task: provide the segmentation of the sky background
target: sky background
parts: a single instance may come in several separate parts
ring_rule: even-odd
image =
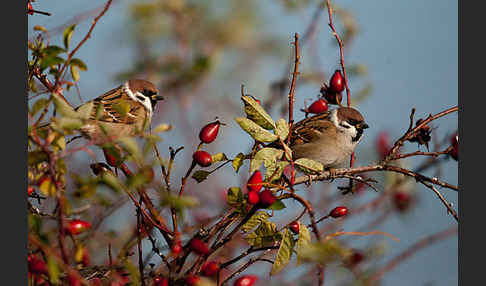
[[[351,11],[359,26],[360,32],[345,55],[346,63],[360,63],[366,65],[369,73],[368,78],[373,85],[372,97],[358,106],[371,127],[358,147],[358,162],[363,164],[374,159],[359,152],[373,148],[374,139],[380,131],[387,130],[393,138],[397,138],[407,129],[411,108],[416,107],[416,116],[425,116],[429,113],[436,113],[457,104],[458,90],[458,2],[453,0],[367,1],[340,0],[335,2]],[[84,100],[91,99],[121,83],[113,80],[117,73],[130,67],[135,57],[131,34],[126,28],[129,22],[128,13],[129,0],[120,0],[113,5],[95,28],[92,36],[76,55],[88,64],[88,72],[82,72],[79,86]],[[383,285],[405,286],[412,285],[458,285],[457,236],[453,236],[422,250],[385,276]],[[388,251],[385,261],[423,237],[444,229],[456,223],[431,191],[417,185],[420,200],[413,212],[404,216],[395,215],[378,228],[401,239],[399,243],[387,240]],[[261,1],[261,13],[266,15],[263,29],[275,33],[290,43],[295,32],[303,33],[313,15],[314,5],[296,14],[288,13],[273,1]],[[81,11],[86,11],[102,6],[104,1],[80,1],[52,0],[34,2],[34,8],[51,12],[54,16],[29,16],[29,39],[34,25],[42,25],[49,29],[69,21]],[[268,89],[268,84],[280,76],[291,52],[289,47],[289,54],[278,63],[264,67],[261,71],[244,78],[235,78],[232,87],[221,90],[221,94],[232,94],[239,97],[239,87],[242,82],[249,90],[257,94]],[[338,49],[331,44],[332,36],[327,26],[327,12],[320,17],[316,38],[318,42],[320,63],[328,73],[338,68]],[[457,130],[457,113],[437,121],[433,125],[440,138]],[[251,141],[247,137],[218,148],[232,156],[236,155],[235,150],[247,148]],[[443,167],[442,177],[457,185],[457,163],[450,159]],[[303,108],[303,99],[315,98],[316,86],[297,90],[297,108]],[[230,117],[221,119],[231,124],[225,129],[231,129],[221,140],[234,136],[245,136]],[[89,27],[91,21],[83,21],[76,29],[71,43],[77,43]],[[458,193],[443,189],[443,195],[458,208]],[[176,144],[180,135],[177,129],[175,135],[165,139],[165,145]],[[302,69],[313,63],[306,62],[307,48],[303,50]],[[164,122],[171,123],[169,114],[153,124]],[[360,83],[350,82],[351,92]],[[71,93],[72,103],[78,104],[76,96]],[[352,230],[353,224],[347,224],[345,230]],[[207,115],[208,121],[214,118],[215,114]],[[416,150],[415,144],[406,150]],[[334,285],[330,276],[328,285]]]

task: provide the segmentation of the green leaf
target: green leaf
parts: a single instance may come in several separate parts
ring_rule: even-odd
[[[282,240],[281,239],[279,250],[278,250],[276,258],[272,266],[271,272],[270,275],[274,275],[280,272],[289,263],[292,253],[294,245],[294,240],[292,235],[286,227],[283,231]]]
[[[240,117],[239,117],[235,119],[242,129],[246,132],[253,138],[257,141],[269,143],[275,141],[279,138],[276,135],[267,131],[251,120],[246,118]]]
[[[127,114],[130,110],[130,106],[128,102],[126,102],[126,100],[121,99],[112,105],[112,107],[115,111],[119,113],[122,119],[126,117]]]
[[[276,164],[271,164],[267,166],[266,167],[265,181],[272,182],[276,181],[280,179],[286,166],[290,164],[289,162],[285,161],[277,161]]]
[[[192,176],[192,178],[193,178],[199,183],[205,180],[211,173],[212,172],[201,170],[197,170],[199,171],[194,172]]]
[[[122,185],[118,179],[113,173],[109,172],[103,172],[101,175],[101,181],[109,187],[116,192],[119,192],[124,189]]]
[[[246,157],[245,154],[241,153],[239,153],[233,160],[232,165],[236,173],[238,173],[240,167],[243,165],[244,159]]]
[[[79,72],[75,66],[70,66],[70,69],[72,77],[74,82],[78,82],[80,77]]]
[[[45,107],[49,102],[49,100],[45,98],[42,98],[36,101],[35,102],[32,107],[32,115],[33,117],[36,113],[45,108]]]
[[[60,281],[59,277],[60,273],[60,271],[54,257],[51,255],[50,254],[47,258],[47,268],[50,282],[54,284],[58,284]]]
[[[279,119],[276,123],[275,134],[281,138],[283,140],[285,140],[287,137],[289,133],[289,128],[288,123],[284,120],[286,119]]]
[[[94,107],[94,103],[92,101],[84,104],[79,107],[76,112],[79,119],[85,120],[89,119],[92,113],[93,107]]]
[[[247,232],[248,232],[254,229],[262,223],[266,221],[270,216],[267,212],[263,211],[257,211],[241,228],[242,231]]]
[[[279,240],[281,240],[282,235],[276,231],[276,226],[273,222],[263,221],[260,225],[255,231],[247,235],[246,239],[249,244],[255,247],[262,247],[270,245]]]
[[[267,209],[272,210],[281,210],[286,208],[285,204],[280,200],[277,199],[271,206],[267,207]]]
[[[64,45],[67,51],[68,48],[69,49],[70,42],[76,25],[74,24],[65,29],[63,33],[63,39]]]
[[[228,159],[224,153],[217,153],[213,155],[212,156],[212,161],[213,163],[223,161],[229,160]]]
[[[45,58],[44,58],[40,64],[40,67],[41,71],[49,67],[64,63],[64,59],[58,56],[50,56]]]
[[[79,68],[80,69],[78,70],[87,71],[87,65],[81,60],[77,58],[73,58],[70,60],[70,64],[71,66],[75,66]]]
[[[269,147],[268,147],[260,149],[257,153],[256,153],[254,157],[250,162],[250,173],[253,174],[253,172],[259,169],[262,163],[264,163],[264,166],[267,168],[277,164],[277,160],[280,159],[283,154],[283,150],[278,149]]]
[[[168,195],[168,194],[163,197],[162,198],[161,202],[161,206],[169,206],[174,208],[179,211],[180,211],[186,208],[190,208],[195,207],[199,205],[199,202],[197,198],[192,196],[186,196]]]
[[[312,262],[314,263],[325,264],[338,260],[346,255],[348,255],[349,251],[342,247],[336,239],[330,239],[323,242],[317,242],[308,244],[306,247],[299,249],[301,261]]]
[[[173,127],[174,126],[167,124],[163,123],[161,124],[160,124],[151,131],[154,133],[158,133],[170,131]]]
[[[246,95],[241,97],[244,103],[245,107],[245,113],[247,114],[247,118],[254,122],[260,126],[268,130],[275,129],[275,124],[273,120],[268,113],[264,110],[262,106],[255,101],[251,96]]]
[[[239,207],[243,202],[244,198],[243,199],[243,194],[240,188],[238,187],[232,187],[228,189],[227,194],[227,203],[231,206],[235,207]]]
[[[58,54],[66,52],[66,50],[60,47],[55,45],[50,45],[52,46],[48,46],[41,51],[47,55],[45,56],[57,56]]]
[[[33,150],[35,151],[28,152],[28,165],[31,166],[35,165],[42,162],[46,162],[48,160],[48,156],[44,151],[38,150]]]
[[[131,137],[123,137],[117,140],[119,141],[117,142],[121,143],[121,147],[129,154],[133,156],[134,158],[139,159],[141,158],[141,151],[135,138]]]
[[[303,224],[299,221],[299,234],[298,239],[296,244],[297,260],[297,267],[301,262],[301,251],[302,251],[310,245],[311,241],[311,234],[308,228]]]
[[[311,173],[322,172],[324,169],[323,165],[319,162],[309,159],[305,158],[301,158],[294,161],[295,166],[296,165],[302,170],[307,173]]]
[[[57,94],[53,92],[52,96],[53,100],[56,110],[60,115],[71,118],[77,118],[77,114],[73,108]]]
[[[80,119],[76,118],[63,117],[61,118],[55,118],[53,119],[53,123],[51,124],[52,128],[59,132],[68,131],[68,132],[74,130],[78,129],[82,126],[82,122]]]

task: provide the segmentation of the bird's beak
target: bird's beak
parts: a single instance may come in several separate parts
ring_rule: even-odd
[[[361,123],[356,126],[356,127],[360,129],[366,129],[370,127],[365,123]]]
[[[153,95],[152,98],[152,100],[157,101],[164,100],[164,97],[161,95]]]

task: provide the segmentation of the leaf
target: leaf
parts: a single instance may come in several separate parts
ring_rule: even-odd
[[[119,102],[113,104],[112,107],[115,111],[119,113],[122,119],[126,117],[127,114],[130,110],[130,106],[128,102],[126,102],[126,100],[121,99],[117,101]]]
[[[89,119],[92,113],[93,107],[94,107],[94,103],[91,101],[92,102],[88,102],[80,106],[76,112],[79,119],[85,120]]]
[[[79,72],[75,66],[70,66],[70,69],[73,81],[76,82],[78,82],[80,77]]]
[[[73,118],[77,118],[77,114],[72,107],[57,94],[53,92],[52,96],[55,107],[57,112],[63,116]]]
[[[302,170],[307,173],[312,173],[321,172],[324,170],[324,166],[319,162],[309,159],[305,158],[301,158],[294,161],[295,166],[296,165]]]
[[[279,249],[277,253],[277,255],[272,267],[270,275],[274,275],[280,272],[289,263],[292,253],[294,245],[294,240],[292,235],[286,227],[283,231],[282,240],[281,240]]]
[[[55,45],[50,45],[52,46],[48,46],[41,51],[47,55],[45,56],[55,56],[61,53],[67,52],[66,51],[66,50],[60,47]]]
[[[47,32],[48,30],[44,27],[40,25],[36,25],[32,28],[36,31],[38,31]]]
[[[307,247],[308,247],[311,242],[311,234],[308,228],[303,224],[299,221],[299,234],[298,239],[296,244],[297,260],[297,267],[301,262],[300,253]]]
[[[277,159],[279,159],[283,154],[283,150],[278,149],[269,147],[268,147],[260,149],[257,153],[256,153],[254,157],[250,162],[250,172],[251,174],[255,171],[259,169],[261,164],[264,163],[265,168],[266,167],[270,167],[273,165],[277,164]]]
[[[286,207],[284,203],[280,200],[277,199],[272,205],[266,208],[266,209],[273,210],[278,210],[285,209]]]
[[[227,194],[227,203],[231,206],[236,207],[240,206],[243,202],[243,193],[242,193],[240,188],[238,187],[232,187],[228,189]]]
[[[199,183],[205,180],[211,173],[212,172],[201,170],[199,170],[193,173],[192,177],[193,178]]]
[[[76,118],[63,117],[61,118],[55,118],[53,119],[53,123],[51,124],[52,128],[56,130],[61,132],[64,131],[71,131],[79,128],[82,126],[82,122],[80,119]]]
[[[322,264],[326,264],[337,260],[343,257],[348,254],[348,251],[340,245],[338,241],[334,239],[330,239],[323,242],[317,242],[308,244],[305,248],[300,248],[300,255],[301,261],[312,262]]]
[[[267,212],[263,211],[257,211],[241,228],[242,231],[247,232],[251,231],[262,223],[266,221],[270,216]]]
[[[69,46],[75,27],[77,26],[74,24],[65,29],[63,33],[63,39],[64,45],[67,51],[68,48],[69,50]]]
[[[109,172],[103,172],[101,175],[101,181],[109,187],[116,192],[119,192],[124,188],[118,179],[113,173]]]
[[[44,58],[40,64],[40,67],[41,71],[49,67],[64,63],[64,59],[58,56],[50,56],[45,58]]]
[[[242,129],[246,132],[253,138],[257,141],[269,143],[275,141],[279,138],[276,135],[267,131],[251,120],[246,118],[240,117],[239,117],[235,119]]]
[[[121,143],[122,146],[125,151],[131,155],[136,158],[140,158],[141,156],[140,150],[136,140],[132,137],[123,137],[117,140],[119,141],[117,142]]]
[[[232,165],[236,173],[238,173],[240,167],[243,165],[245,157],[246,157],[245,154],[244,154],[240,152],[233,160]]]
[[[161,202],[161,206],[169,206],[174,208],[178,210],[179,211],[185,208],[189,208],[198,206],[199,202],[197,198],[192,196],[182,196],[170,195],[166,195],[162,198]]]
[[[56,187],[54,183],[52,181],[50,177],[46,177],[46,178],[42,180],[40,185],[39,186],[39,190],[42,194],[46,196],[50,196],[54,197],[56,194]]]
[[[47,258],[47,268],[49,276],[49,279],[52,284],[57,284],[61,281],[59,279],[60,271],[54,257],[51,255],[50,254]]]
[[[289,133],[289,126],[287,122],[282,118],[283,119],[279,119],[276,123],[275,134],[281,138],[283,140],[285,140],[287,137]]]
[[[75,66],[79,68],[79,70],[86,71],[87,69],[87,65],[81,60],[77,58],[72,58],[70,61],[70,65],[73,66]]]
[[[167,124],[163,123],[161,124],[160,124],[151,131],[154,133],[158,133],[170,131],[173,127],[174,126]]]
[[[44,98],[42,98],[36,101],[35,102],[32,107],[32,112],[31,110],[32,116],[33,116],[42,109],[46,108],[45,107],[49,102],[49,100]]]
[[[268,113],[264,110],[262,106],[255,101],[251,96],[246,95],[241,97],[245,105],[245,113],[247,114],[247,118],[253,121],[260,126],[268,130],[275,129],[275,124],[273,120]]]
[[[212,161],[213,163],[223,161],[229,160],[228,159],[224,153],[217,153],[213,155],[212,156]]]
[[[249,244],[255,247],[263,247],[272,244],[277,241],[281,239],[281,234],[277,232],[275,224],[271,222],[265,221],[260,224],[260,226],[254,231],[247,235],[246,239]]]
[[[275,163],[277,164],[273,164],[266,167],[265,181],[272,182],[276,181],[280,179],[284,171],[286,166],[290,164],[289,162],[285,161],[279,161]]]

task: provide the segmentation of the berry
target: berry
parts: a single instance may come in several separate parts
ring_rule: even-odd
[[[182,251],[182,246],[180,241],[176,241],[172,247],[171,246],[171,251],[174,256],[178,256]]]
[[[260,193],[259,196],[260,203],[264,208],[271,206],[276,200],[275,196],[273,194],[270,190],[266,189]]]
[[[392,148],[392,146],[390,142],[389,135],[386,131],[383,131],[379,133],[379,134],[376,141],[376,148],[378,153],[383,160],[388,154]]]
[[[185,278],[185,280],[186,284],[190,286],[194,286],[200,281],[200,277],[195,275],[189,274],[190,275]]]
[[[310,113],[317,114],[325,112],[328,110],[328,105],[326,100],[322,99],[319,99],[317,100],[311,104],[307,110]]]
[[[219,120],[208,124],[202,128],[199,134],[200,141],[207,144],[213,142],[216,138],[221,124]]]
[[[396,191],[393,197],[393,201],[394,205],[398,210],[402,212],[407,210],[410,207],[411,203],[411,196],[407,193],[403,191]]]
[[[330,80],[329,85],[328,91],[329,91],[332,93],[339,93],[343,91],[345,87],[344,84],[344,80],[343,75],[342,75],[340,70],[336,70],[332,76]]]
[[[257,191],[252,191],[248,193],[248,203],[252,205],[254,205],[258,203],[260,201],[259,194]]]
[[[111,149],[105,148],[103,148],[103,150],[106,161],[108,164],[109,165],[113,167],[116,167],[121,163],[119,159],[118,161],[117,158],[120,158],[120,154],[115,150],[117,149],[109,148]]]
[[[354,251],[352,255],[348,258],[347,263],[348,266],[352,268],[353,267],[355,267],[364,260],[365,256],[359,251]]]
[[[159,276],[159,277],[154,278],[154,282],[153,286],[168,286],[169,282],[167,278]]]
[[[27,11],[28,9],[27,13],[30,15],[33,15],[34,14],[33,9],[33,8],[30,2],[27,4]]]
[[[203,167],[207,167],[211,165],[212,163],[212,157],[208,152],[204,151],[195,151],[193,155],[193,159],[199,166]]]
[[[70,286],[81,286],[82,284],[80,279],[77,275],[73,273],[69,273],[67,276],[67,280],[68,280]]]
[[[257,192],[261,190],[262,186],[262,180],[263,182],[262,173],[258,170],[253,173],[253,174],[249,179],[247,183],[247,187],[250,192]]]
[[[28,196],[29,196],[34,192],[34,188],[30,186],[28,188]]]
[[[256,102],[260,105],[261,105],[261,101],[259,99],[255,99]]]
[[[85,231],[90,228],[91,228],[91,223],[86,221],[75,219],[70,221],[69,220],[67,227],[66,226],[66,231],[73,235],[76,235],[81,233]]]
[[[294,234],[298,234],[299,232],[300,226],[298,221],[295,221],[289,224],[290,231],[291,230]]]
[[[457,133],[452,136],[451,141],[452,147],[453,147],[449,154],[453,159],[457,161],[458,159],[458,137]]]
[[[206,243],[205,243],[199,239],[195,238],[191,240],[190,245],[191,250],[195,252],[196,254],[201,255],[205,255],[209,254],[209,249]]]
[[[253,286],[257,281],[258,280],[258,276],[254,275],[245,275],[240,277],[234,282],[233,286]]]
[[[46,274],[47,276],[48,270],[47,272],[47,267],[44,261],[34,255],[29,255],[28,258],[28,271],[33,274]]]
[[[219,269],[219,263],[218,263],[214,261],[207,261],[202,267],[201,271],[202,275],[209,277],[213,276],[218,273]]]
[[[329,214],[329,216],[334,217],[332,218],[337,218],[341,217],[346,216],[348,212],[348,208],[344,206],[337,206],[339,207],[335,207]]]

